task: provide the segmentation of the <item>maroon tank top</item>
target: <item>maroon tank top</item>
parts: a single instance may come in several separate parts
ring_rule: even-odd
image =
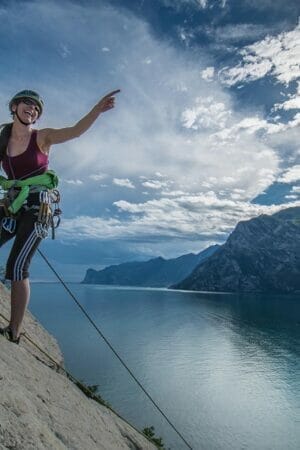
[[[40,149],[37,144],[36,137],[37,139],[37,130],[32,131],[30,140],[27,148],[24,152],[19,155],[15,156],[8,156],[6,152],[2,161],[2,167],[6,174],[9,179],[24,179],[29,177],[43,174],[47,170],[48,166],[48,155],[44,154]]]

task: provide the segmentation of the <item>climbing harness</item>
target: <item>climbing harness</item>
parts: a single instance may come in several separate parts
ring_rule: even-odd
[[[52,239],[55,239],[55,229],[59,226],[61,210],[59,207],[60,197],[59,191],[56,189],[58,184],[58,177],[54,171],[48,170],[44,174],[30,177],[23,180],[9,180],[0,175],[0,187],[5,191],[5,195],[0,201],[0,206],[4,209],[5,216],[2,220],[2,228],[11,233],[14,233],[16,228],[16,220],[22,207],[26,210],[34,209],[37,219],[35,223],[35,232],[38,237],[43,238],[47,238],[49,227],[52,231]],[[28,205],[28,201],[30,194],[36,194],[39,198],[39,205]]]
[[[41,188],[51,189],[55,189],[58,184],[58,178],[55,172],[50,169],[41,175],[32,176],[25,179],[7,179],[0,175],[0,186],[3,189],[8,191],[8,200],[11,200],[13,196],[14,198],[11,203],[8,207],[9,212],[13,213],[13,214],[17,213],[27,198],[30,192],[30,187],[38,187],[38,191]],[[14,197],[14,193],[17,193],[18,195]],[[20,187],[19,191],[15,190]],[[11,192],[10,189],[14,189]],[[34,189],[31,191],[34,192]]]

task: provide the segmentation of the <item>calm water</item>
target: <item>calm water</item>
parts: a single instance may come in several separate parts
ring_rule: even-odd
[[[300,296],[284,296],[240,295],[178,292],[163,290],[114,288],[91,285],[69,284],[71,289],[115,348],[194,449],[214,450],[267,449],[273,450],[300,449]],[[152,405],[90,325],[62,287],[54,283],[32,284],[31,310],[51,333],[56,336],[63,351],[67,368],[77,377],[90,384],[97,384],[101,394],[116,410],[139,428],[154,425],[157,433],[172,450],[187,448]]]

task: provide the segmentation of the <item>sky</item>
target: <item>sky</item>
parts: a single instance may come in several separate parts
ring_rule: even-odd
[[[21,89],[36,89],[44,99],[45,110],[36,128],[71,126],[87,113],[104,94],[119,88],[115,109],[102,115],[87,132],[78,139],[52,147],[50,166],[59,174],[63,216],[55,241],[45,240],[40,248],[69,279],[83,279],[86,267],[100,268],[125,261],[144,260],[159,256],[171,258],[190,252],[197,253],[211,245],[224,243],[239,221],[300,204],[300,148],[299,143],[300,105],[300,4],[296,0],[160,0],[34,1],[0,1],[0,55],[1,59],[0,96],[0,122],[9,122],[8,101]],[[33,276],[46,276],[46,269],[38,258],[33,265]],[[5,259],[8,250],[1,249],[1,260]]]

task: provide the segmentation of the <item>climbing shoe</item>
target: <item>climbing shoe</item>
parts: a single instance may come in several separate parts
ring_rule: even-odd
[[[10,341],[16,344],[19,344],[20,340],[20,335],[18,338],[14,338],[13,335],[11,328],[8,326],[9,327],[1,328],[0,329],[0,334],[4,336]]]

